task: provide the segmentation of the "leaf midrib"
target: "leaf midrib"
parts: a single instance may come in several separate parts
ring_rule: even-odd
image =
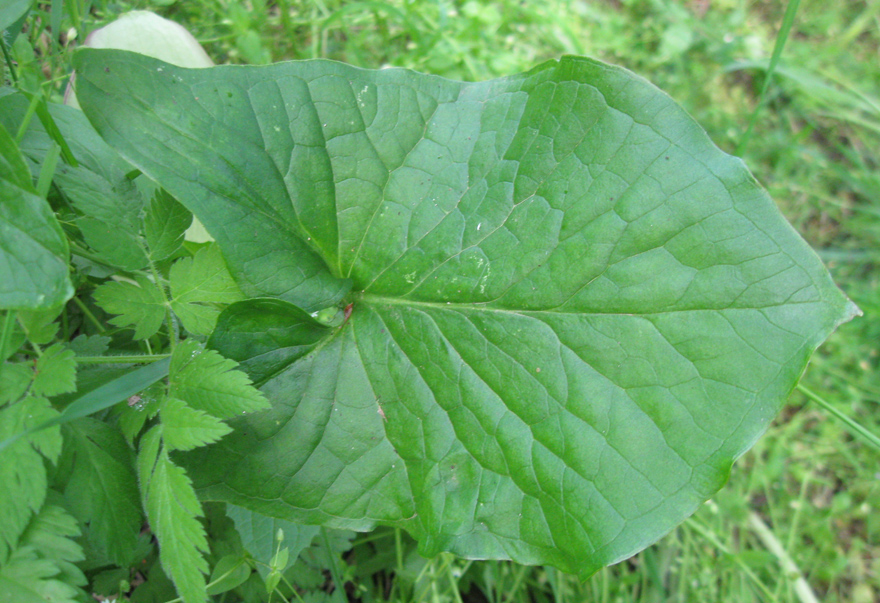
[[[778,303],[761,306],[711,308],[713,307],[672,309],[659,311],[639,312],[602,311],[544,309],[516,309],[490,306],[483,302],[462,303],[458,302],[435,302],[414,300],[398,297],[389,297],[361,292],[357,294],[354,307],[356,311],[358,299],[370,305],[391,305],[438,310],[485,312],[518,316],[549,315],[572,316],[582,317],[587,316],[601,316],[642,317],[701,312],[750,311],[759,311],[770,308],[786,306],[825,304],[825,300],[820,299],[800,302],[784,301]]]

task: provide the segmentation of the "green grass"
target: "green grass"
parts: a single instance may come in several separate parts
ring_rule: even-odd
[[[798,390],[765,436],[735,466],[728,485],[684,524],[638,556],[601,571],[586,583],[548,568],[523,567],[507,562],[460,560],[446,554],[431,560],[420,558],[410,537],[389,528],[358,536],[322,584],[327,593],[343,582],[349,598],[367,601],[459,602],[776,601],[874,602],[880,597],[880,453],[858,430],[880,433],[880,177],[880,1],[801,1],[783,41],[780,35],[787,2],[730,0],[697,1],[649,0],[498,2],[423,0],[278,2],[217,0],[142,2],[89,2],[41,3],[25,32],[10,49],[20,87],[60,101],[66,82],[71,51],[89,32],[131,8],[150,8],[190,28],[218,63],[252,63],[324,57],[366,67],[403,66],[458,79],[483,79],[520,71],[564,53],[586,54],[628,67],[659,85],[689,110],[725,151],[743,150],[745,160],[798,231],[817,249],[846,293],[864,310],[866,316],[842,327],[816,355]],[[835,418],[842,413],[857,427]],[[778,60],[769,79],[771,57]],[[339,588],[331,598],[343,600]]]

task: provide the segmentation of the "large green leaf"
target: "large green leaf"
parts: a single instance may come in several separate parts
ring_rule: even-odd
[[[0,34],[4,33],[7,28],[12,25],[26,14],[31,7],[32,0],[9,0],[0,7]]]
[[[4,126],[0,123],[0,308],[23,309],[46,309],[64,302],[74,294],[68,272],[68,245],[60,226],[46,200],[37,195],[31,182],[28,170],[16,144]]]
[[[428,556],[445,549],[464,556],[548,563],[583,576],[632,554],[661,537],[724,485],[732,464],[766,429],[802,372],[811,353],[837,325],[857,312],[740,161],[719,151],[693,121],[663,93],[625,70],[570,56],[509,78],[470,84],[395,69],[368,71],[326,61],[295,62],[260,68],[228,67],[190,71],[122,52],[83,51],[77,57],[79,99],[91,121],[110,144],[192,210],[217,240],[244,293],[281,299],[235,303],[221,315],[211,345],[252,372],[274,408],[242,419],[232,435],[184,458],[202,494],[294,521],[365,530],[380,522],[409,528]],[[345,310],[341,326],[323,326],[285,302],[313,311],[336,303]]]

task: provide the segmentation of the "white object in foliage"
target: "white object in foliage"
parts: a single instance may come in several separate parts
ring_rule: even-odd
[[[182,26],[149,11],[133,11],[124,14],[106,26],[89,34],[84,44],[88,47],[127,50],[155,58],[177,66],[189,68],[201,68],[214,66],[213,62],[195,38]],[[214,240],[198,219],[194,218],[192,225],[186,232],[186,240],[200,243]],[[73,87],[69,84],[65,96],[65,103],[80,109]],[[70,82],[74,83],[75,73]]]

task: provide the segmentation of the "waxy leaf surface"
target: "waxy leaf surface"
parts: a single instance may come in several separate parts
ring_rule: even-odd
[[[462,83],[396,69],[369,71],[321,60],[255,68],[227,67],[188,71],[127,53],[86,51],[78,54],[78,94],[87,115],[107,141],[194,212],[220,244],[231,271],[246,295],[279,298],[233,303],[220,318],[211,342],[224,355],[250,367],[274,408],[236,421],[236,430],[217,444],[182,457],[202,494],[295,521],[364,530],[382,522],[410,529],[428,556],[445,549],[464,556],[549,564],[587,576],[604,565],[627,557],[664,535],[725,483],[732,464],[764,431],[794,386],[810,355],[835,326],[857,313],[739,160],[723,154],[669,97],[626,70],[570,56],[512,77],[481,83]],[[339,327],[322,325],[307,314],[337,304],[351,313]]]

